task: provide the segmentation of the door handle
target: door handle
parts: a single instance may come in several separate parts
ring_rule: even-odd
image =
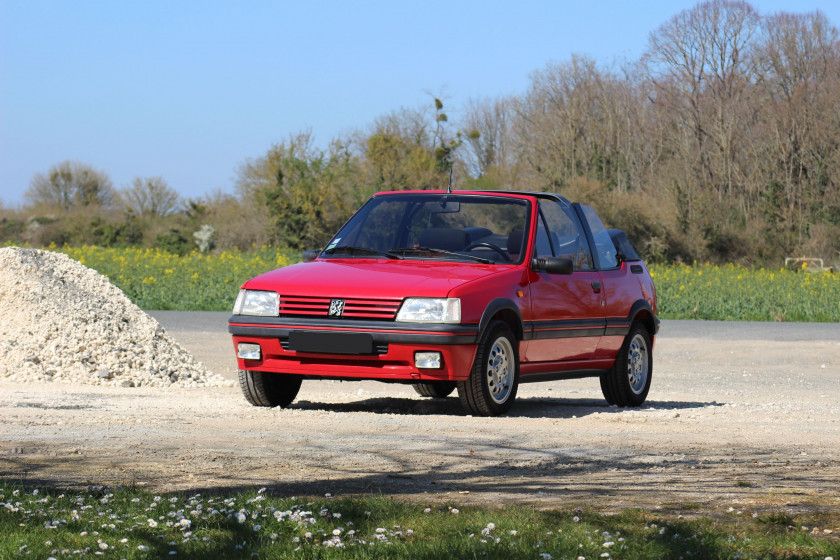
[[[591,286],[594,292],[594,293],[598,294],[601,293],[602,287],[601,283],[597,281],[593,281],[592,283],[591,281]]]

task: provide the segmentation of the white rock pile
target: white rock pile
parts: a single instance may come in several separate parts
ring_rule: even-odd
[[[229,385],[225,379],[211,373],[188,352],[168,336],[158,322],[140,309],[104,276],[62,254],[28,248],[0,247],[0,378],[18,382],[24,381],[74,383],[131,387],[148,386],[162,387],[177,386],[188,387]]]

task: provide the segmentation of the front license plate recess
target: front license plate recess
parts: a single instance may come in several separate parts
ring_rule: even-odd
[[[357,355],[373,353],[373,340],[371,335],[366,333],[344,333],[301,331],[290,331],[289,336],[289,349],[298,352],[337,354],[350,354]]]

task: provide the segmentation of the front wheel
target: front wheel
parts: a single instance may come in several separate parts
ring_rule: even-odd
[[[648,330],[639,323],[634,323],[620,350],[613,367],[610,371],[601,375],[600,382],[603,394],[609,404],[622,407],[639,406],[645,401],[650,388],[652,377],[652,357],[650,336]]]
[[[458,382],[458,392],[462,405],[467,411],[480,416],[496,416],[504,413],[510,409],[515,399],[518,387],[519,369],[518,343],[509,326],[501,321],[493,321],[488,326],[480,341],[470,376],[466,381]]]
[[[293,402],[299,391],[303,379],[299,376],[287,374],[244,370],[239,370],[239,381],[240,387],[247,401],[254,406],[275,407],[286,407]]]

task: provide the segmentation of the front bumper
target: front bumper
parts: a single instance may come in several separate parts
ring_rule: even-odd
[[[384,323],[380,321],[356,321],[340,320],[330,321],[253,317],[235,315],[229,320],[229,331],[233,336],[234,350],[240,342],[260,344],[261,360],[249,360],[238,358],[239,369],[304,375],[309,377],[347,379],[370,379],[383,381],[406,382],[445,380],[464,380],[468,378],[476,348],[478,325],[454,325],[403,323]],[[365,333],[373,339],[373,351],[365,354],[340,354],[327,349],[322,353],[296,351],[289,346],[291,333]],[[441,355],[441,367],[434,369],[415,367],[415,352],[438,351]]]

